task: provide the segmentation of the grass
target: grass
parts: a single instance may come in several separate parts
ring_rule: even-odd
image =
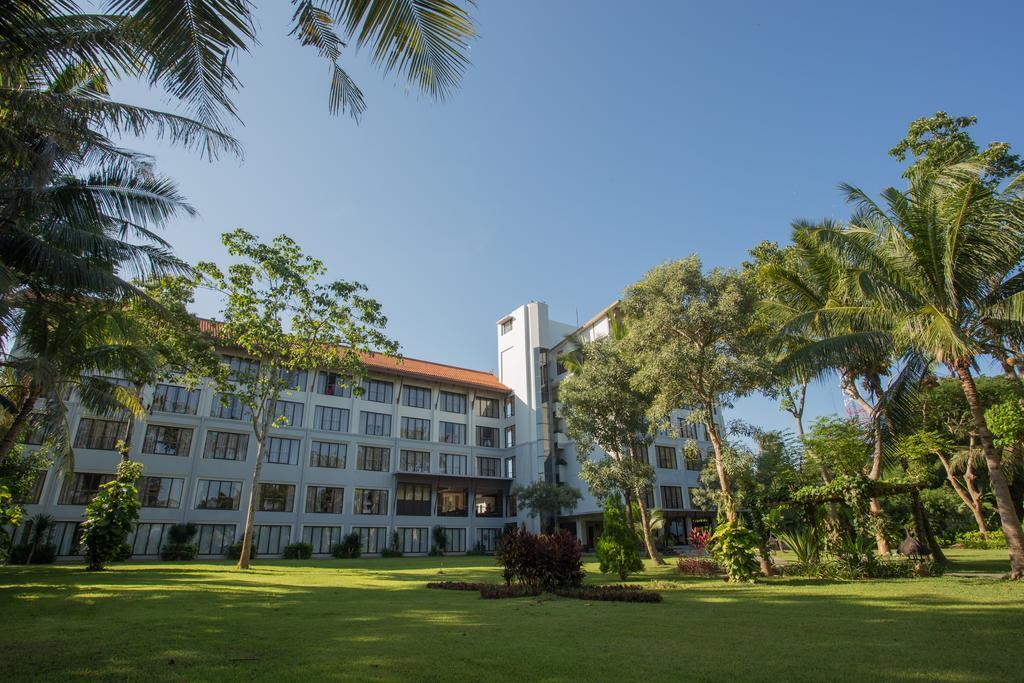
[[[475,594],[424,589],[430,580],[499,581],[500,575],[490,556],[297,562],[263,561],[244,573],[225,563],[128,563],[98,574],[69,565],[0,568],[0,608],[4,629],[0,666],[4,680],[246,680],[250,679],[453,680],[822,680],[1018,681],[1024,585],[985,578],[945,578],[860,582],[775,578],[753,586],[729,586],[717,580],[681,578],[669,568],[653,568],[629,582],[649,582],[666,596],[662,604],[595,603],[550,597],[484,601]],[[956,571],[1003,571],[1006,567],[1005,551],[951,551]],[[588,583],[610,582],[590,563]]]

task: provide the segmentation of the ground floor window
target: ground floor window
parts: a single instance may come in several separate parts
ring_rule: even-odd
[[[455,528],[445,527],[446,539],[445,552],[466,552],[466,528]]]
[[[315,554],[330,554],[334,546],[341,543],[342,533],[342,526],[305,526],[303,529],[303,542],[310,544],[313,548],[312,552]]]
[[[53,527],[48,537],[48,542],[55,546],[57,556],[82,555],[81,540],[81,523],[76,521],[67,521],[65,522],[56,522]]]
[[[477,530],[477,548],[485,552],[494,552],[498,540],[501,536],[501,528],[481,528]]]
[[[397,528],[400,539],[402,553],[427,553],[429,549],[430,535],[430,530],[427,528]]]
[[[381,527],[355,527],[351,530],[359,535],[361,540],[362,551],[368,553],[379,553],[387,544],[387,528]]]
[[[132,555],[137,556],[158,556],[163,543],[164,536],[171,523],[139,523],[135,524],[135,528],[128,541],[132,546]]]
[[[236,528],[234,524],[199,524],[196,539],[196,546],[200,555],[223,555],[229,546],[233,544],[235,540]]]
[[[256,548],[257,555],[275,555],[283,553],[284,547],[289,544],[291,527],[287,525],[254,525],[254,544]]]

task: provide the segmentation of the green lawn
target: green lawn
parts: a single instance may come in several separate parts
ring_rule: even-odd
[[[662,604],[593,603],[566,598],[482,600],[476,594],[424,589],[428,580],[500,580],[491,557],[296,562],[262,561],[250,572],[238,572],[226,563],[131,563],[100,573],[87,573],[78,566],[0,567],[0,608],[5,642],[0,650],[0,676],[3,680],[48,679],[313,680],[327,678],[362,680],[696,680],[892,679],[932,681],[1021,680],[1020,645],[1024,636],[1024,585],[983,578],[946,578],[875,582],[840,582],[777,578],[752,586],[729,586],[717,580],[681,579],[667,569],[653,569],[638,580],[653,583],[666,595]],[[994,571],[1006,569],[1005,551],[951,551],[957,570]],[[588,581],[605,581],[590,563]]]

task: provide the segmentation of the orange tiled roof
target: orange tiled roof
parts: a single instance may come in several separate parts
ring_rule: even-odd
[[[493,391],[500,393],[511,393],[511,389],[500,382],[496,376],[492,373],[405,357],[394,358],[375,353],[365,354],[360,356],[369,370],[393,375],[412,377],[424,380],[446,383]],[[200,332],[216,337],[221,327],[221,322],[198,317]]]

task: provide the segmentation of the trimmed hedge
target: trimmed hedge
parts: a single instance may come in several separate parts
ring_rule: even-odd
[[[554,594],[563,597],[597,601],[631,602],[646,603],[659,603],[664,599],[660,593],[642,589],[632,586],[585,586],[587,587],[559,589],[553,590]]]
[[[448,581],[441,582],[430,582],[426,584],[426,588],[433,589],[449,590],[468,591],[479,591],[487,584],[479,583]]]
[[[514,584],[510,585],[492,584],[483,584],[480,588],[480,594],[483,599],[495,599],[512,598],[536,596],[542,594],[543,590],[538,586],[534,585]]]
[[[282,554],[284,559],[309,559],[312,557],[313,547],[310,543],[298,542],[285,546]]]

